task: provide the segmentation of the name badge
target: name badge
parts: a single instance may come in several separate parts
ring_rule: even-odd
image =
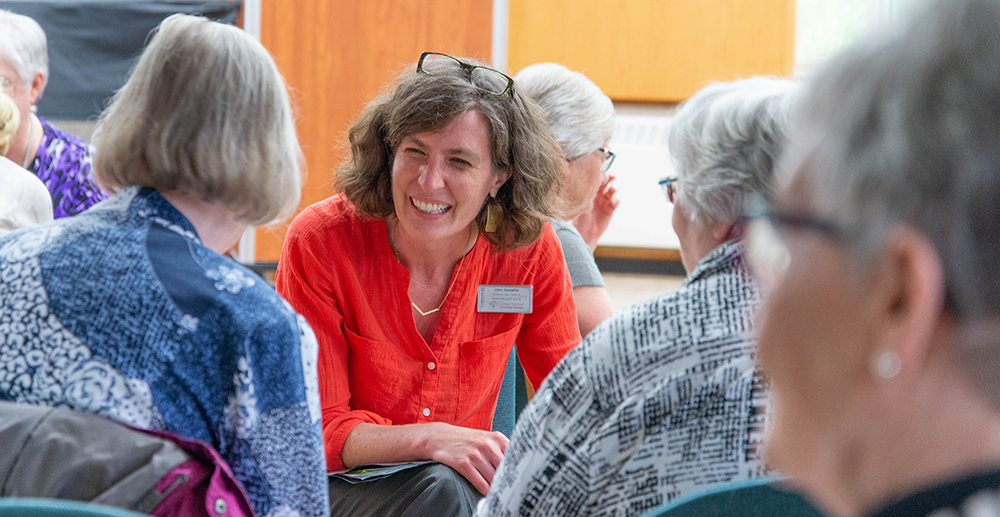
[[[478,286],[477,312],[484,313],[513,313],[528,314],[532,312],[533,286],[529,285],[490,285],[482,284]]]

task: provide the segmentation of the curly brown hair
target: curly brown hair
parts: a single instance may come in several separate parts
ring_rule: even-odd
[[[394,213],[391,178],[395,150],[405,136],[440,129],[471,108],[483,115],[489,131],[492,172],[511,171],[510,177],[495,195],[503,212],[495,232],[483,234],[497,252],[531,244],[539,238],[546,217],[554,217],[559,185],[558,148],[550,134],[544,115],[536,104],[520,95],[516,86],[507,94],[495,96],[475,88],[461,67],[445,67],[433,75],[417,72],[414,67],[402,73],[369,103],[349,130],[350,155],[336,171],[336,185],[362,214],[377,218],[386,218]],[[474,221],[482,231],[485,226],[489,196]],[[485,65],[462,57],[461,61],[478,66]]]

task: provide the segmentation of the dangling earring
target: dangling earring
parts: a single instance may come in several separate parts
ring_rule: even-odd
[[[34,114],[38,113],[37,112],[37,105],[34,105],[34,104],[29,107],[29,111]]]
[[[500,221],[502,214],[502,210],[499,204],[496,200],[496,198],[491,196],[487,205],[487,216],[484,231],[488,233],[494,233]]]
[[[872,363],[871,367],[873,375],[886,380],[890,379],[899,373],[901,366],[901,362],[900,357],[896,353],[889,351],[885,351],[879,355]]]

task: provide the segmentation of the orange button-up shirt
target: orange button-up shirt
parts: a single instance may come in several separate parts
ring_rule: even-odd
[[[536,388],[561,358],[580,341],[570,280],[558,240],[548,222],[538,243],[497,255],[481,236],[470,251],[441,310],[441,316],[432,342],[427,345],[415,326],[408,293],[409,273],[394,257],[389,244],[385,220],[362,218],[342,194],[307,207],[292,223],[286,237],[276,277],[278,291],[308,320],[319,338],[319,387],[327,464],[330,471],[342,470],[341,450],[352,427],[363,422],[384,425],[441,422],[483,430],[490,429],[507,360],[515,341],[527,377]],[[529,314],[477,313],[477,292],[480,284],[533,285],[533,311]]]

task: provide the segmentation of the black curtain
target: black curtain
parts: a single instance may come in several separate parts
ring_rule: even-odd
[[[41,25],[47,34],[49,59],[49,82],[38,105],[39,114],[52,119],[75,120],[95,120],[115,91],[123,85],[131,68],[141,52],[149,34],[164,18],[175,13],[199,14],[226,23],[234,23],[241,4],[237,1],[193,1],[93,0],[88,1],[46,0],[42,1],[0,1],[0,9],[5,9],[31,17]]]

